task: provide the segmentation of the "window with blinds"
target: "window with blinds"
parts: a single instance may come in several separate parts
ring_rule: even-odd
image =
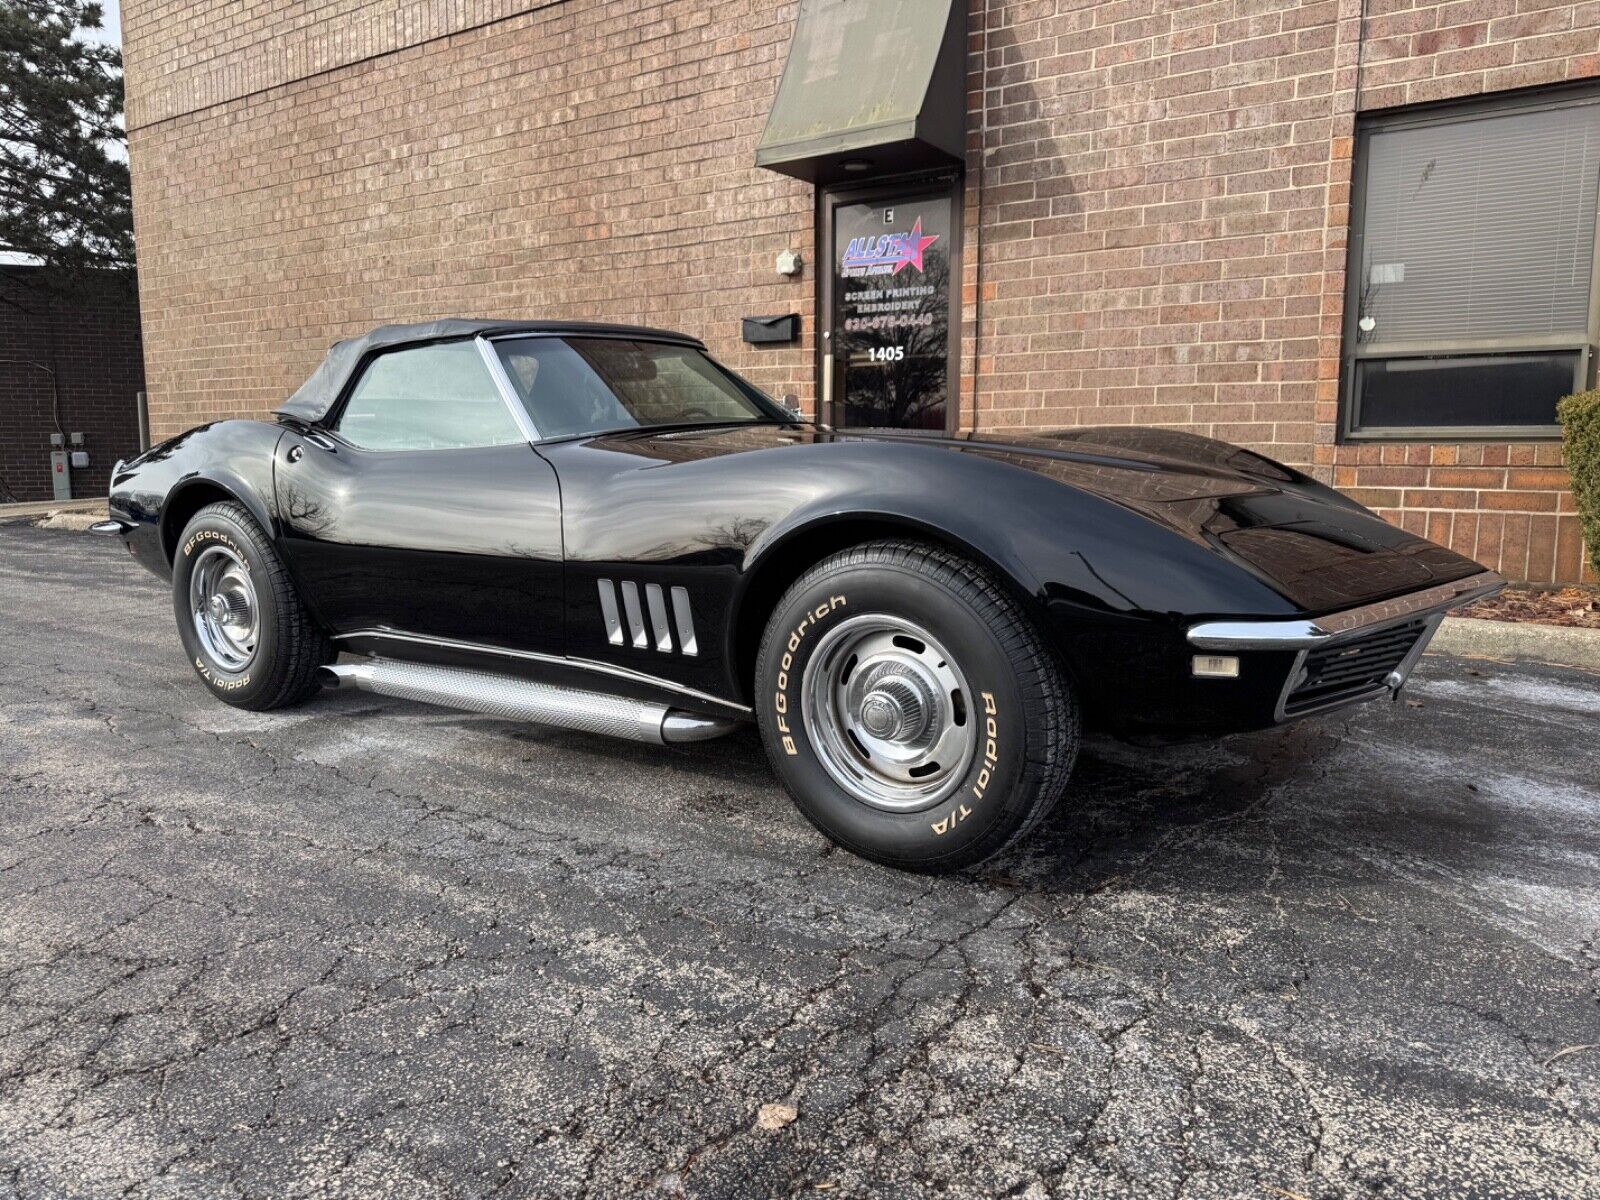
[[[1554,429],[1556,400],[1586,385],[1595,337],[1596,196],[1600,194],[1600,97],[1456,113],[1379,119],[1361,130],[1353,223],[1346,339],[1347,433],[1374,436],[1440,433],[1547,435]]]

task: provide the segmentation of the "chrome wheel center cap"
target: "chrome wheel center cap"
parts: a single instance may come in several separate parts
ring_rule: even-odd
[[[904,714],[894,697],[883,691],[878,691],[868,696],[863,702],[861,720],[865,729],[875,737],[893,741],[905,722]]]
[[[859,712],[859,725],[872,737],[886,742],[909,744],[917,742],[926,734],[932,713],[931,697],[914,677],[897,674],[884,674],[875,679],[862,699]]]
[[[213,595],[209,602],[210,614],[220,625],[242,627],[251,624],[250,599],[240,592],[227,592]]]

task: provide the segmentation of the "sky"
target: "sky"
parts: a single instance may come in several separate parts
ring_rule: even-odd
[[[103,9],[101,29],[91,34],[80,34],[85,40],[121,47],[121,25],[120,0],[100,0]],[[126,158],[125,148],[119,144],[111,148],[111,154],[117,158]]]
[[[88,35],[88,40],[115,45],[121,45],[120,14],[120,0],[101,0],[103,11],[102,28],[96,35]]]

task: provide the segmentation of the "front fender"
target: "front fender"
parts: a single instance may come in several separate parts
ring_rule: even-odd
[[[1292,609],[1282,597],[1210,547],[1188,539],[1140,513],[1033,472],[976,454],[952,453],[940,447],[877,443],[868,447],[832,446],[826,468],[809,477],[816,483],[804,502],[764,529],[747,550],[741,575],[745,590],[794,546],[830,525],[851,522],[902,527],[963,550],[998,573],[1018,595],[1043,610],[1064,600],[1089,610],[1133,616],[1204,612],[1288,613]]]
[[[888,536],[912,536],[942,544],[986,567],[1007,586],[1049,640],[1099,712],[1112,714],[1123,708],[1112,682],[1132,670],[1163,674],[1185,657],[1181,631],[1193,612],[1288,612],[1284,598],[1221,555],[1138,512],[1003,461],[931,447],[878,444],[858,463],[850,446],[833,446],[826,466],[807,473],[808,498],[768,526],[748,548],[732,603],[729,660],[747,666],[769,608],[806,566],[845,544]],[[784,480],[774,477],[773,491],[784,490]]]

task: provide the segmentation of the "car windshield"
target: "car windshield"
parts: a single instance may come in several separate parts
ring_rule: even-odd
[[[774,422],[783,416],[755,390],[691,346],[617,338],[539,337],[502,340],[494,344],[512,384],[521,398],[541,438],[555,438],[635,428],[673,425]]]

